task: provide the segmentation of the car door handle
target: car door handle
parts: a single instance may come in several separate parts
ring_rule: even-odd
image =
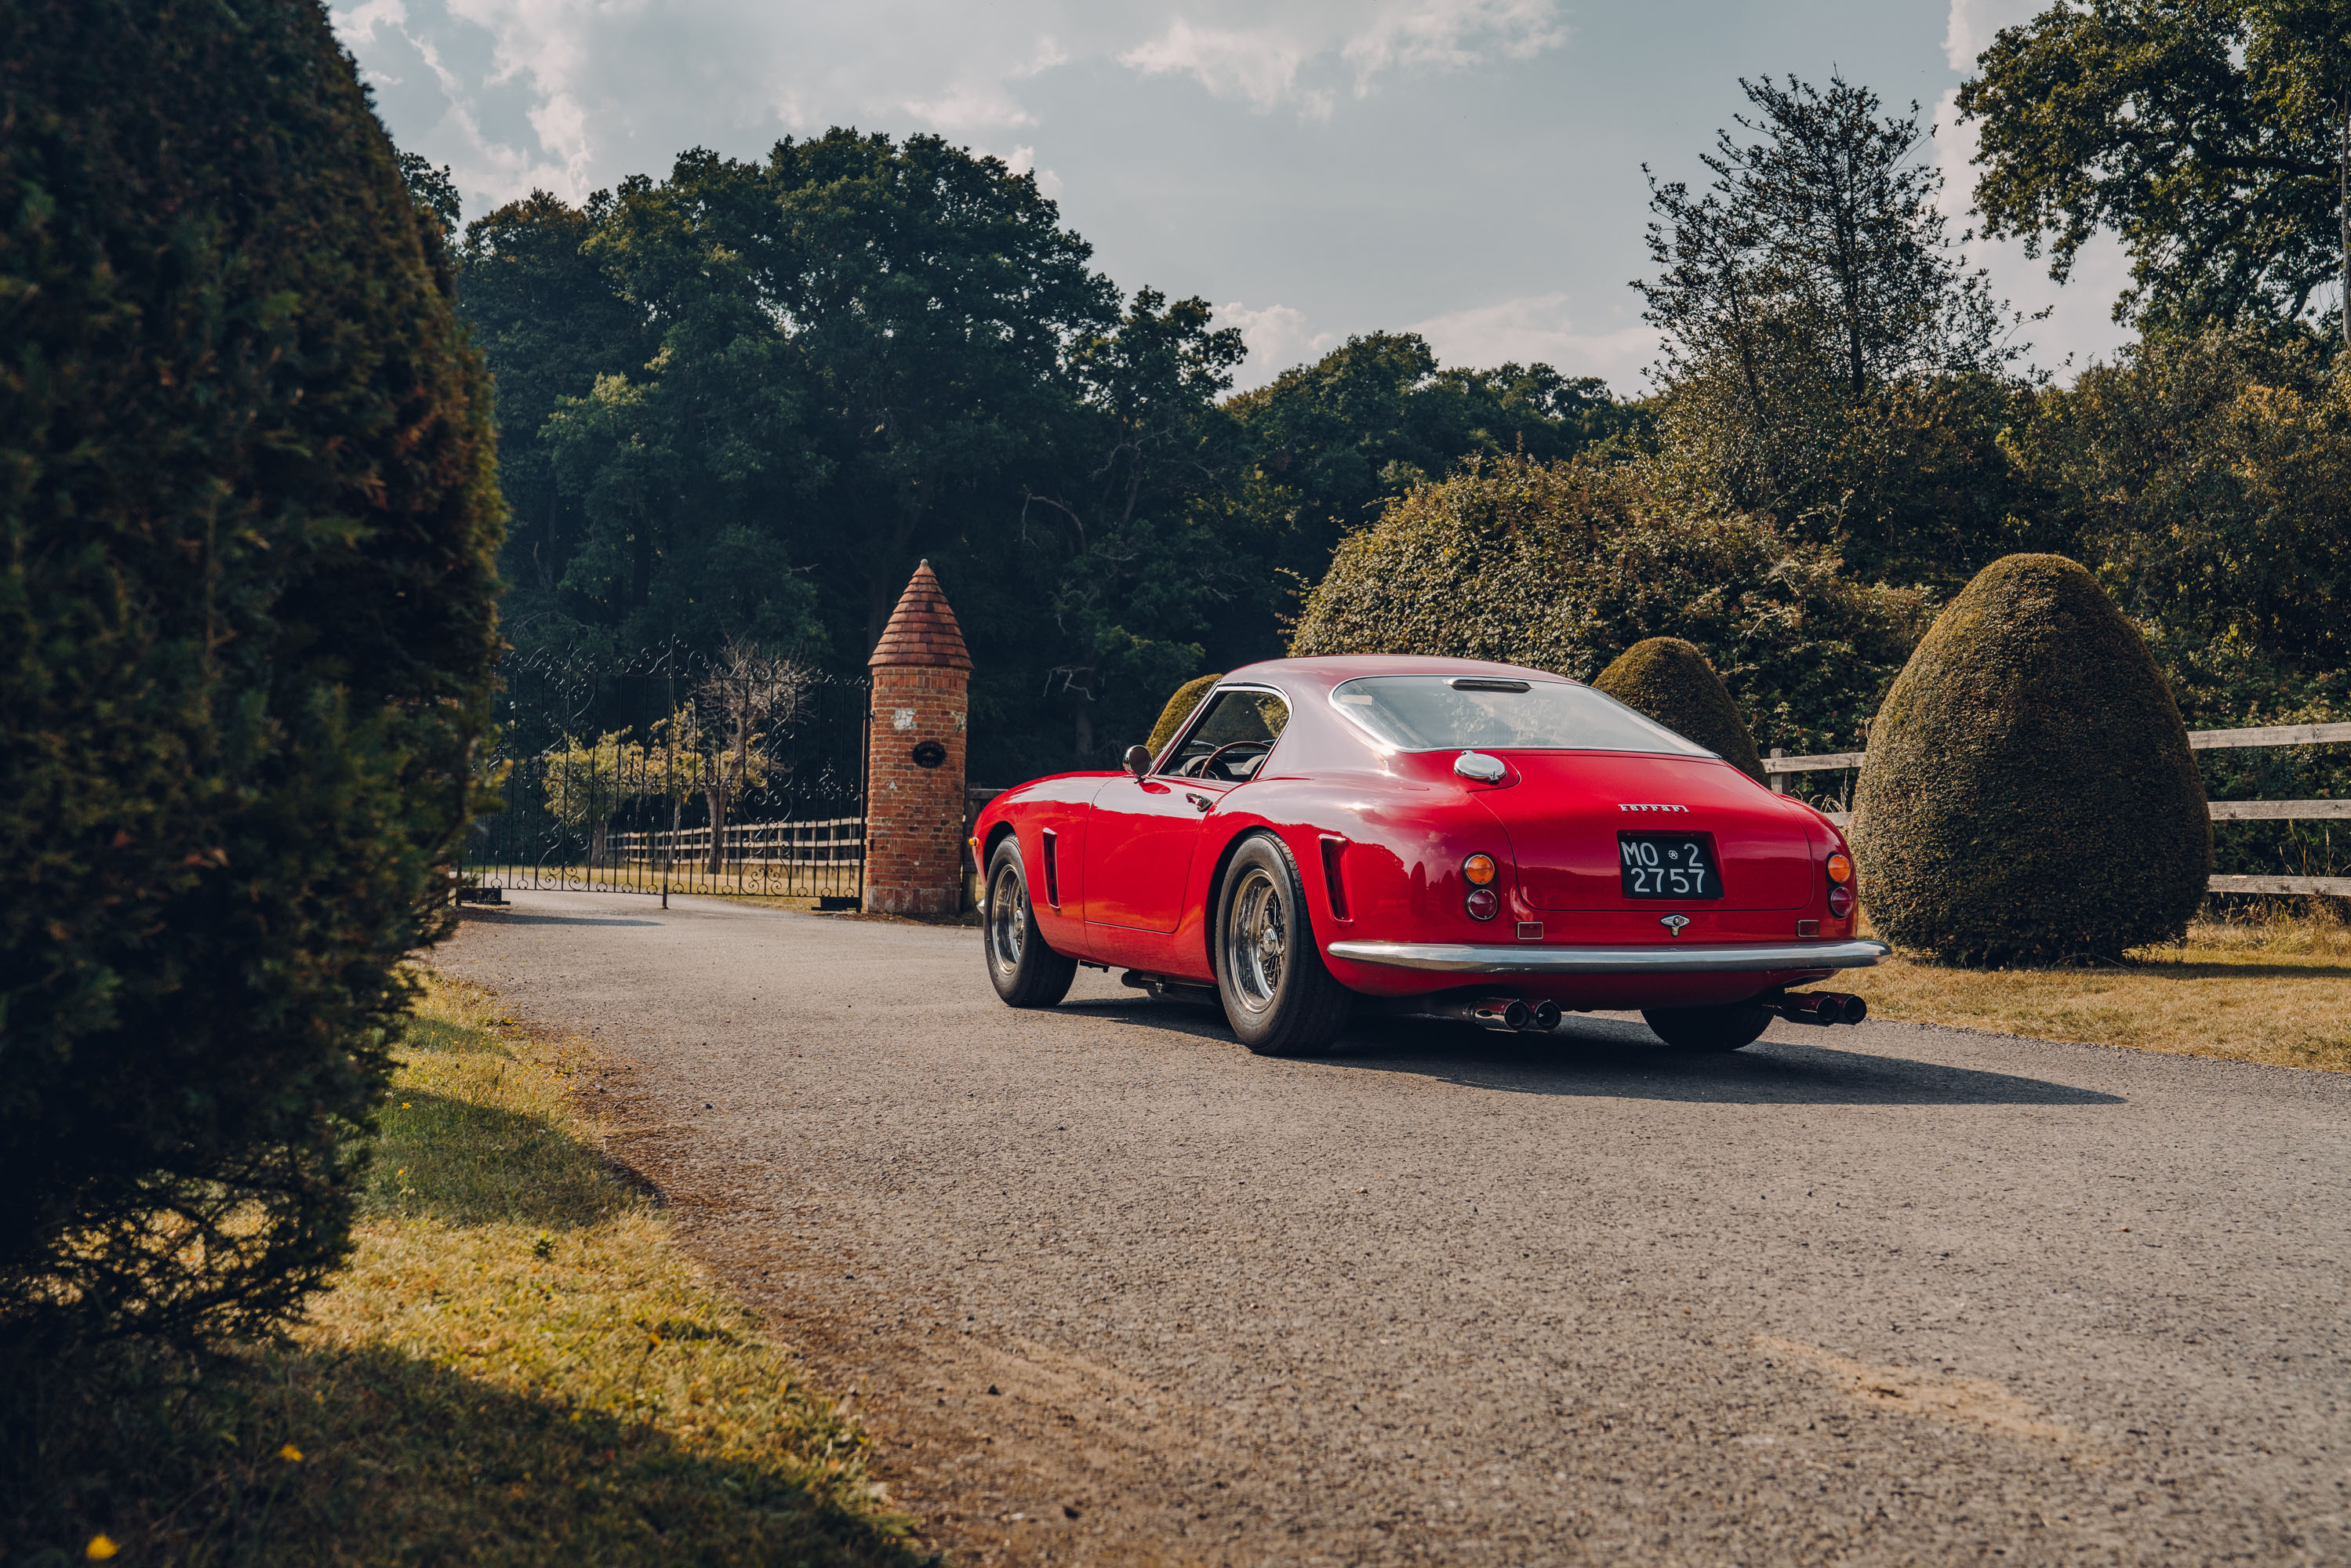
[[[1213,799],[1192,792],[1186,792],[1186,798],[1198,811],[1205,813],[1212,810],[1216,803]]]

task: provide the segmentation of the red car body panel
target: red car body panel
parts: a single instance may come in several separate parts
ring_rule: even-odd
[[[1495,980],[1332,955],[1332,943],[1506,945],[1520,952],[1580,948],[1709,949],[1851,941],[1854,920],[1829,913],[1826,857],[1848,846],[1828,819],[1711,758],[1616,751],[1488,751],[1509,766],[1499,783],[1477,783],[1453,771],[1459,751],[1386,750],[1340,712],[1330,693],[1343,681],[1382,674],[1489,675],[1557,681],[1545,673],[1472,661],[1393,657],[1275,660],[1232,672],[1220,685],[1272,687],[1289,706],[1288,724],[1253,777],[1242,783],[1122,772],[1074,773],[1032,781],[989,802],[973,833],[982,867],[1008,832],[1017,838],[1040,932],[1054,949],[1082,961],[1213,984],[1209,929],[1225,865],[1239,839],[1259,831],[1279,836],[1298,865],[1317,947],[1336,980],[1364,994],[1398,998],[1479,986],[1588,1009],[1691,1007],[1739,1000],[1828,974],[1829,967],[1672,972],[1511,974]],[[1627,899],[1621,891],[1616,831],[1626,828],[1704,833],[1714,846],[1724,892],[1715,900]],[[1467,913],[1463,862],[1480,852],[1498,861],[1501,913],[1483,923]],[[1655,814],[1624,810],[1625,806],[1681,808]],[[1678,935],[1661,921],[1681,915]]]

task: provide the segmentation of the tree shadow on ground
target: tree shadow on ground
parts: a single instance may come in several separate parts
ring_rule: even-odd
[[[413,1088],[401,1090],[380,1115],[380,1141],[373,1155],[362,1213],[430,1216],[456,1227],[512,1222],[551,1230],[582,1229],[656,1196],[646,1178],[542,1116],[517,1113]]]
[[[78,1562],[99,1533],[115,1541],[123,1561],[194,1563],[447,1563],[912,1564],[924,1561],[826,1493],[831,1479],[696,1449],[643,1422],[547,1395],[518,1393],[381,1346],[342,1351],[256,1347],[211,1358],[199,1376],[187,1364],[127,1352],[105,1368],[56,1369],[11,1395],[12,1414],[37,1427],[37,1442],[10,1444],[0,1520],[9,1564]]]
[[[1472,1087],[1507,1092],[1724,1103],[1971,1104],[2105,1105],[2124,1103],[2123,1096],[2030,1077],[1880,1055],[1842,1047],[1856,1031],[1842,1029],[1804,1031],[1826,1040],[1791,1038],[1796,1025],[1776,1025],[1765,1040],[1740,1051],[1718,1054],[1669,1051],[1638,1022],[1571,1014],[1552,1034],[1505,1034],[1444,1020],[1375,1016],[1353,1020],[1331,1055],[1307,1060],[1327,1068],[1417,1074]],[[1205,1005],[1119,998],[1063,1005],[1107,1021],[1232,1043],[1221,1016]]]

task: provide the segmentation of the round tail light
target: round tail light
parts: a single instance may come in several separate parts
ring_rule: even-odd
[[[1827,895],[1827,905],[1830,913],[1834,917],[1842,918],[1849,915],[1854,907],[1855,898],[1850,887],[1842,885],[1831,887]]]
[[[1490,887],[1479,887],[1468,894],[1465,901],[1465,908],[1472,918],[1481,921],[1491,921],[1500,910],[1499,894]]]

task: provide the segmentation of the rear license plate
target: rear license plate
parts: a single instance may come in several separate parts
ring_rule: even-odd
[[[1656,899],[1715,899],[1722,896],[1722,884],[1709,837],[1704,834],[1622,831],[1618,834],[1623,895],[1628,898]]]

